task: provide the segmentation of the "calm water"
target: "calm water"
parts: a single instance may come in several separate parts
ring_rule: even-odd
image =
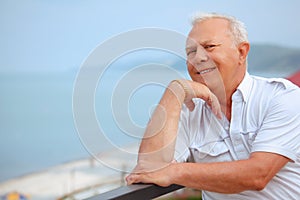
[[[0,145],[1,150],[0,153],[0,181],[17,176],[38,170],[63,162],[87,156],[87,154],[81,145],[75,130],[72,117],[72,91],[73,77],[67,74],[53,73],[12,73],[8,74],[2,74],[0,80],[0,90],[1,94],[0,103],[0,132],[1,136]]]

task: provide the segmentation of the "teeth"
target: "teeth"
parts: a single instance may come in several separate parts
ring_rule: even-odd
[[[210,69],[206,69],[199,72],[196,73],[198,74],[204,74],[214,70],[216,68],[208,68]]]

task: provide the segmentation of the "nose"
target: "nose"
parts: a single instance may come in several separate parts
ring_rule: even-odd
[[[200,44],[197,48],[197,52],[196,53],[195,58],[194,58],[196,63],[200,63],[208,61],[208,56],[206,51]]]
[[[189,60],[190,64],[192,64],[196,69],[201,68],[202,65],[209,60],[209,57],[205,49],[200,45],[197,48],[197,50],[193,57]]]

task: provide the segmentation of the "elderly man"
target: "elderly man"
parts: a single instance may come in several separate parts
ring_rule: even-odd
[[[197,189],[203,190],[203,199],[299,199],[300,195],[300,89],[287,80],[281,79],[269,79],[252,76],[247,73],[247,57],[250,47],[244,25],[233,17],[216,14],[205,14],[194,17],[193,25],[186,43],[187,67],[192,81],[186,80],[174,80],[168,86],[148,125],[140,147],[137,167],[126,179],[129,184],[142,182],[167,186],[171,184],[177,184]]]

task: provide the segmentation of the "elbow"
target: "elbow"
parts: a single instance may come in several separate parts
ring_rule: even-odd
[[[256,168],[258,169],[254,170],[254,174],[253,172],[252,175],[250,179],[250,188],[251,190],[260,191],[266,188],[268,184],[272,179],[274,174],[270,173],[270,170],[265,168]]]
[[[253,190],[260,191],[264,189],[267,185],[269,181],[270,180],[268,180],[265,178],[257,178],[253,181],[252,188]]]

